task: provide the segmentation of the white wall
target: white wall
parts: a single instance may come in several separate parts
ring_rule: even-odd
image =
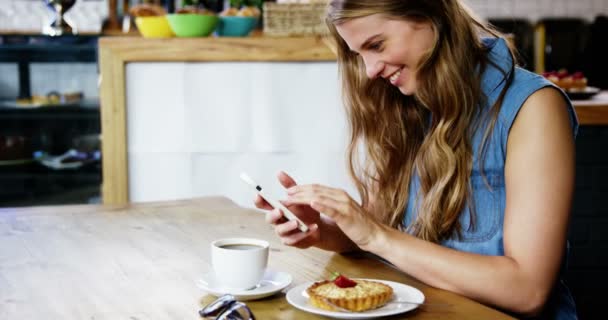
[[[583,17],[590,20],[598,14],[608,15],[608,1],[603,0],[479,0],[466,0],[482,17],[516,17],[527,18],[535,21],[541,17]],[[0,30],[40,30],[45,20],[49,19],[51,15],[45,7],[42,0],[0,0]],[[77,0],[76,5],[68,12],[67,17],[73,20],[81,31],[89,31],[94,32],[100,30],[102,21],[108,15],[107,0]],[[176,5],[180,4],[180,0],[176,0]]]
[[[15,31],[39,32],[42,28],[53,16],[52,12],[47,8],[42,0],[0,0],[0,31],[6,30]],[[81,32],[100,32],[103,19],[108,16],[107,1],[103,0],[78,0],[75,4],[66,14],[66,18],[75,23],[77,29]]]
[[[96,63],[31,63],[30,70],[31,95],[45,95],[53,90],[61,93],[81,91],[86,98],[95,98],[99,97],[98,82],[98,69]],[[13,99],[18,95],[19,87],[17,63],[0,63],[0,99]]]
[[[601,14],[608,15],[608,0],[464,0],[481,16],[486,18],[501,17],[512,17],[527,18],[534,22],[543,17],[581,17],[591,21],[596,16]]]
[[[11,63],[0,63],[0,99],[5,98],[15,98],[18,94],[18,78],[17,76],[18,72],[18,68],[17,64]]]

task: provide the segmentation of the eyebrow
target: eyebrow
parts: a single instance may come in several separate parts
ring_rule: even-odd
[[[377,38],[381,36],[381,34],[380,33],[369,37],[370,38],[367,38],[360,47],[359,49],[364,49],[370,46],[373,41]]]

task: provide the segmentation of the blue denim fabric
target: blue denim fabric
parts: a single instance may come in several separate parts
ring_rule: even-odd
[[[506,94],[494,128],[491,134],[483,161],[483,176],[479,166],[481,142],[485,131],[484,123],[472,138],[474,164],[470,180],[475,216],[471,220],[471,212],[467,206],[459,218],[462,229],[460,238],[455,236],[442,242],[444,246],[458,250],[487,255],[504,255],[503,236],[504,213],[506,204],[506,196],[504,172],[508,134],[519,110],[528,97],[541,88],[553,86],[554,85],[539,75],[515,67],[514,78]],[[486,68],[482,76],[482,89],[487,98],[487,110],[494,104],[505,85],[506,79],[504,75],[509,73],[512,62],[505,41],[501,39],[484,39],[485,45],[490,49],[489,57],[501,70],[490,64]],[[577,319],[575,304],[569,291],[560,277],[545,308],[542,319]],[[415,175],[410,183],[409,199],[404,220],[405,226],[409,226],[417,214],[417,195],[419,188],[419,178]],[[573,108],[568,99],[568,109],[574,137],[578,129],[578,122]],[[566,242],[563,249],[566,250]]]

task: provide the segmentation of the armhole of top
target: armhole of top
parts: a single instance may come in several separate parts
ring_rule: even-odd
[[[502,118],[501,116],[501,122],[503,126],[502,131],[502,142],[504,150],[506,150],[506,145],[508,140],[508,136],[518,114],[521,109],[529,97],[538,91],[545,88],[552,88],[560,93],[564,100],[565,100],[573,136],[575,139],[578,132],[578,120],[573,106],[570,100],[562,90],[550,83],[539,83],[539,86],[529,86],[523,93],[511,98],[512,104],[518,106],[507,111]]]

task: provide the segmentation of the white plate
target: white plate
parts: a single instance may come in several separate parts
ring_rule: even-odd
[[[215,296],[220,296],[226,294],[234,295],[237,300],[244,301],[259,299],[270,296],[280,291],[288,286],[292,281],[292,277],[289,273],[267,270],[261,282],[256,288],[248,290],[238,290],[222,288],[217,283],[213,272],[206,273],[197,281],[198,286],[205,291]]]
[[[420,304],[406,303],[400,303],[397,301],[410,301],[423,303],[425,299],[424,294],[419,290],[413,287],[400,283],[390,281],[371,279],[361,279],[380,282],[388,285],[392,287],[394,292],[393,300],[386,305],[380,308],[363,312],[351,312],[329,311],[312,306],[309,302],[309,298],[306,289],[315,282],[310,282],[299,285],[289,290],[286,297],[288,302],[295,307],[301,310],[315,314],[340,319],[367,319],[394,315],[410,311],[417,308]]]

